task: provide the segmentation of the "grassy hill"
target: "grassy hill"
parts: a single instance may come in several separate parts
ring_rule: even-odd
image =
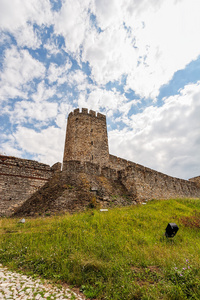
[[[120,300],[147,299],[200,299],[200,200],[180,200],[151,201],[146,204],[120,208],[114,208],[105,213],[97,210],[89,210],[83,213],[34,219],[27,219],[24,224],[18,223],[18,219],[0,218],[0,262],[12,269],[21,270],[28,274],[37,274],[45,278],[52,279],[59,283],[66,282],[77,287],[89,298]],[[173,240],[164,236],[166,226],[170,222],[175,222],[180,228]]]

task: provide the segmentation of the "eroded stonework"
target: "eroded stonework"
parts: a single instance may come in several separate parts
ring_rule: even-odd
[[[104,115],[85,109],[77,109],[69,114],[67,127],[62,172],[60,162],[51,167],[37,162],[6,156],[0,156],[0,215],[10,215],[14,213],[15,216],[28,215],[34,215],[52,213],[71,212],[84,209],[88,207],[107,207],[129,205],[152,199],[187,198],[200,198],[200,177],[196,177],[189,180],[185,180],[172,177],[135,163],[109,154],[107,133],[106,118]]]

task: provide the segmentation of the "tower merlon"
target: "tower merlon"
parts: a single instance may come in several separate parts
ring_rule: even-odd
[[[90,115],[96,117],[96,112],[92,110],[90,110],[89,113]]]
[[[106,120],[106,116],[100,113],[97,113],[97,118],[100,119]]]
[[[72,117],[74,114],[75,113],[71,112],[68,114],[68,118]]]
[[[82,114],[88,114],[88,109],[86,108],[82,108]]]
[[[80,112],[79,113],[79,108],[78,108],[74,110],[74,115],[78,115]]]

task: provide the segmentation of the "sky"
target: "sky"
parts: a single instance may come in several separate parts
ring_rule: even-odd
[[[186,179],[200,175],[200,16],[200,0],[41,0],[0,0],[0,153],[38,161],[51,165],[63,159],[64,141],[68,114],[75,108],[88,108],[106,114],[110,153],[172,176]]]

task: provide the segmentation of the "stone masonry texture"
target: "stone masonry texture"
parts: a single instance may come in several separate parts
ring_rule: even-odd
[[[190,179],[188,180],[196,183],[199,188],[200,186],[200,176],[196,176],[198,177],[194,177]]]
[[[88,110],[83,108],[81,113],[78,108],[70,113],[68,119],[65,144],[63,164],[63,169],[65,169],[65,164],[67,161],[76,160],[84,162],[85,161],[89,161],[100,165],[108,163],[109,157],[108,142],[106,121],[106,117],[101,114],[91,110],[90,110],[88,114]]]
[[[40,163],[36,161],[27,160],[14,157],[0,155],[0,216],[6,216],[11,214],[14,209],[22,204],[26,200],[36,191],[48,181],[51,176],[55,173],[59,165],[56,165],[51,168],[50,166]]]
[[[181,198],[200,198],[200,176],[186,180],[172,177],[135,163],[109,154],[106,121],[106,116],[83,108],[81,112],[77,109],[70,113],[68,118],[62,172],[61,169],[61,164],[57,163],[51,167],[34,161],[5,156],[0,156],[0,215],[13,215],[17,216],[42,214],[49,213],[58,213],[67,211],[71,212],[84,209],[87,207],[107,207],[129,205],[139,203],[145,200],[158,199]]]

